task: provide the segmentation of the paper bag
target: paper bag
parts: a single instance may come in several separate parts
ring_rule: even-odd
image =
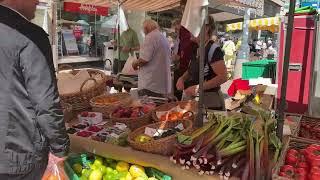
[[[126,62],[122,71],[122,74],[127,75],[136,75],[139,73],[133,69],[132,65],[135,60],[137,60],[137,58],[136,57],[131,55],[130,53],[129,56],[129,57]]]

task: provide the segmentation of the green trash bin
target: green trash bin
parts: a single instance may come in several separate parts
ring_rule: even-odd
[[[261,77],[266,78],[270,78],[274,81],[276,77],[276,61],[274,60],[262,59],[264,60],[260,60],[249,62],[243,63],[242,66],[242,79],[249,80],[249,79],[253,79]]]

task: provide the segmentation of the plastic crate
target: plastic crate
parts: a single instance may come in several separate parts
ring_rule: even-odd
[[[76,154],[72,155],[71,155],[65,160],[64,165],[64,169],[66,173],[70,180],[80,180],[80,177],[76,174],[72,168],[73,165],[77,163],[82,165],[83,164],[83,160],[82,156],[89,157],[89,155],[85,154],[80,154],[82,155]]]
[[[274,60],[270,60],[264,59],[266,60],[261,60],[244,63],[242,65],[242,79],[249,80],[249,79],[253,79],[261,77],[266,78],[270,78],[275,79],[275,75],[276,71],[275,72],[276,66],[276,61]]]

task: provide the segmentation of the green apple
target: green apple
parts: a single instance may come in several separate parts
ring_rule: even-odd
[[[99,170],[103,173],[103,175],[107,173],[107,167],[103,166],[100,166]]]
[[[113,169],[110,167],[106,167],[106,174],[112,174],[113,173]]]
[[[90,175],[89,178],[89,180],[102,180],[103,176],[102,172],[99,170],[93,170]]]

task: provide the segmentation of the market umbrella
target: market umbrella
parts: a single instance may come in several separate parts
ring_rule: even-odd
[[[78,23],[77,22],[68,20],[60,19],[59,21],[58,19],[58,24],[69,24],[82,25]]]
[[[114,15],[112,16],[108,19],[105,21],[101,23],[101,28],[116,28],[117,24],[117,15]]]
[[[88,24],[85,20],[78,20],[76,23],[80,24],[78,25],[89,26],[89,22]]]

